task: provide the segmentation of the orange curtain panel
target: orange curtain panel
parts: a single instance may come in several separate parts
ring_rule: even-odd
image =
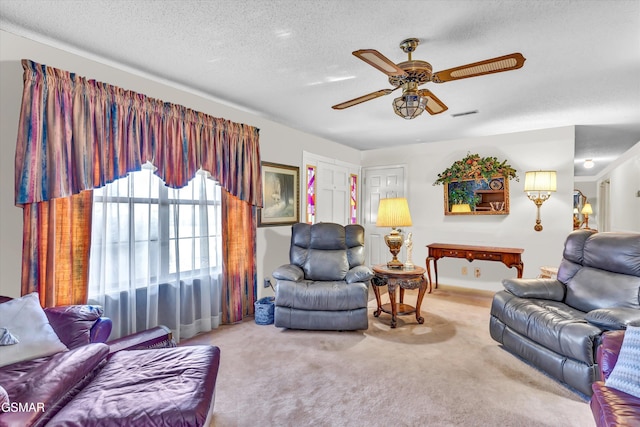
[[[91,235],[92,191],[85,191],[72,196],[24,205],[23,220],[22,294],[38,292],[43,306],[54,306],[86,303]]]
[[[256,208],[223,190],[222,195],[222,241],[223,263],[222,312],[222,323],[234,323],[242,320],[244,316],[253,315],[256,295],[257,278],[256,261],[256,227],[257,221]]]

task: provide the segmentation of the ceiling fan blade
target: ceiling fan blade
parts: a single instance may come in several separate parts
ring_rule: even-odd
[[[376,50],[370,49],[366,49],[362,50],[358,50],[351,53],[357,57],[386,74],[392,76],[404,75],[405,71],[400,68],[385,56]]]
[[[396,89],[387,89],[379,90],[357,98],[332,106],[333,109],[341,110],[358,104],[382,96],[387,95],[394,91]]]
[[[522,67],[526,59],[521,53],[513,53],[513,54],[502,56],[461,66],[437,72],[432,75],[431,81],[438,83],[495,73],[517,69]]]
[[[427,99],[427,102],[425,108],[429,113],[429,114],[433,115],[441,113],[447,110],[449,108],[430,91],[426,89],[422,89],[418,91],[419,95]]]

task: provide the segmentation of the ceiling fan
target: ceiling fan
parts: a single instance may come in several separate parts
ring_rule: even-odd
[[[395,113],[406,119],[412,119],[420,115],[425,109],[432,115],[445,112],[449,108],[428,89],[418,89],[419,86],[430,81],[436,83],[440,83],[517,69],[523,66],[525,59],[521,53],[515,53],[432,73],[432,66],[428,62],[420,60],[412,60],[412,54],[420,43],[418,38],[409,38],[400,42],[400,47],[408,56],[409,60],[396,64],[376,50],[368,49],[354,51],[353,55],[366,62],[389,76],[389,82],[395,88],[379,90],[333,106],[333,109],[341,110],[391,93],[402,87],[402,96],[394,99],[393,104]]]

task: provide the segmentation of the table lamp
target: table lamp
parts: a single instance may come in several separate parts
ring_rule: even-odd
[[[593,212],[592,207],[590,203],[585,203],[581,211],[585,218],[584,223],[585,229],[589,229],[588,221],[589,219],[589,215],[594,213]]]
[[[403,263],[397,259],[397,255],[400,251],[403,244],[403,237],[397,229],[397,227],[407,226],[411,226],[412,222],[409,210],[408,203],[406,198],[387,198],[380,200],[376,222],[376,226],[381,227],[392,227],[391,233],[385,236],[385,241],[393,257],[387,264],[387,268],[400,269],[403,267]]]

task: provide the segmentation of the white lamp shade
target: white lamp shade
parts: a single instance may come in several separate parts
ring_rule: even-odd
[[[582,209],[580,213],[590,215],[594,213],[593,212],[592,207],[590,203],[586,203]]]
[[[540,191],[551,192],[555,192],[557,188],[556,175],[556,171],[527,171],[525,177],[524,192]]]
[[[408,203],[406,198],[387,198],[385,199],[381,199],[379,205],[376,226],[383,227],[390,227],[411,226],[412,224]]]

